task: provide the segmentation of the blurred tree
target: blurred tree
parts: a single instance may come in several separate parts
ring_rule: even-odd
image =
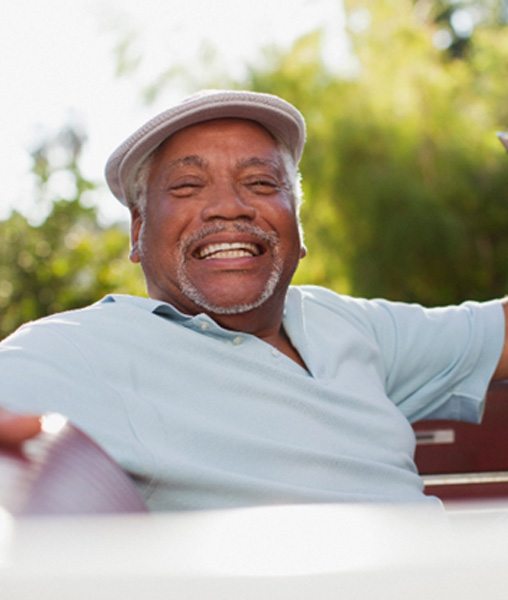
[[[437,27],[434,36],[434,43],[446,52],[452,58],[464,58],[469,51],[474,33],[477,28],[497,26],[506,24],[508,17],[508,2],[504,0],[413,0],[417,13],[426,20],[435,23]]]
[[[508,79],[508,37],[505,25],[487,26],[476,29],[467,58],[452,61],[434,44],[435,22],[423,20],[410,0],[346,0],[345,5],[350,18],[350,37],[357,63],[357,75],[347,78],[328,73],[320,60],[319,35],[300,40],[289,54],[272,54],[269,67],[252,70],[246,86],[283,95],[300,107],[308,119],[309,141],[302,165],[306,197],[303,215],[310,253],[297,273],[296,281],[310,281],[356,294],[422,302],[430,305],[503,295],[508,288],[508,162],[493,133],[508,123],[505,83]]]
[[[46,141],[33,151],[33,172],[37,183],[38,203],[50,207],[47,216],[37,225],[31,225],[27,218],[16,212],[0,224],[0,337],[4,337],[22,323],[52,313],[82,306],[93,302],[112,291],[143,293],[144,288],[139,273],[127,260],[128,233],[118,226],[102,227],[98,223],[96,209],[84,206],[80,199],[96,186],[82,176],[79,166],[83,138],[72,128],[64,128],[56,139]],[[65,198],[53,195],[50,189],[56,185],[67,188],[69,195]]]
[[[210,79],[188,87],[231,85],[279,94],[298,105],[307,118],[309,140],[302,164],[306,201],[302,209],[309,254],[297,271],[296,281],[325,285],[340,291],[366,296],[380,296],[432,305],[504,295],[508,288],[508,160],[493,133],[508,126],[506,83],[508,79],[508,40],[505,13],[495,13],[500,3],[417,0],[344,0],[356,70],[343,75],[328,71],[321,58],[321,40],[319,32],[301,38],[289,52],[269,49],[264,64],[253,65],[244,81],[217,81],[221,70],[207,69]],[[78,165],[83,138],[69,127],[58,138],[42,144],[33,153],[33,172],[38,184],[37,201],[48,215],[36,226],[17,212],[0,224],[0,337],[23,322],[54,312],[88,304],[113,291],[144,294],[140,273],[127,260],[128,235],[121,227],[101,227],[95,210],[86,206],[85,196],[96,185],[84,178]],[[468,37],[467,52],[448,52],[436,36],[442,26],[442,10],[467,6],[469,11],[478,4],[492,9]],[[144,96],[154,98],[174,75],[167,71]],[[453,26],[452,11],[447,20]]]

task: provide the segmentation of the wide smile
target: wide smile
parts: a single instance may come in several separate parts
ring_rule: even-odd
[[[178,284],[182,293],[196,305],[218,314],[237,314],[249,311],[265,302],[273,293],[280,280],[282,271],[282,262],[278,249],[278,237],[275,232],[267,231],[250,224],[236,223],[227,226],[215,224],[204,227],[180,243],[178,270]]]
[[[245,241],[236,241],[234,242],[217,242],[207,243],[200,246],[194,251],[193,255],[200,260],[250,258],[260,256],[265,250],[258,244]]]

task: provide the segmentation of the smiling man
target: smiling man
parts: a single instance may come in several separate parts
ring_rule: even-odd
[[[141,171],[141,188],[132,209],[132,260],[142,264],[150,297],[168,302],[183,312],[193,315],[204,310],[227,328],[256,334],[293,358],[297,356],[281,325],[286,292],[299,260],[305,252],[301,241],[290,173],[285,171],[291,157],[264,127],[251,121],[231,118],[212,120],[187,127],[174,134],[151,155]]]
[[[110,157],[105,175],[112,192],[131,212],[131,260],[142,265],[149,297],[111,295],[89,307],[57,315],[24,326],[0,345],[0,372],[4,407],[12,412],[0,414],[0,442],[15,443],[37,432],[37,422],[28,415],[51,411],[61,412],[91,435],[131,474],[152,510],[216,508],[280,503],[361,502],[429,502],[413,461],[415,441],[409,421],[426,418],[480,419],[489,381],[508,376],[504,302],[472,303],[437,309],[380,300],[355,299],[315,286],[289,286],[294,272],[305,252],[299,219],[301,193],[298,166],[305,140],[305,124],[300,111],[279,97],[242,91],[214,91],[194,95],[150,120],[126,139]]]

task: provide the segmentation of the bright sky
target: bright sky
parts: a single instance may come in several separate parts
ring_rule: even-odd
[[[139,90],[171,65],[198,64],[200,48],[205,40],[216,47],[222,65],[230,74],[240,74],[246,62],[254,63],[263,47],[275,44],[287,48],[295,38],[318,27],[325,30],[324,57],[332,68],[340,68],[346,61],[347,53],[343,33],[344,19],[339,0],[126,0],[18,0],[3,3],[0,24],[0,129],[2,136],[0,151],[2,190],[0,197],[0,218],[6,216],[13,205],[25,212],[33,211],[33,185],[28,174],[30,162],[28,151],[40,137],[57,131],[71,119],[81,125],[88,137],[82,164],[86,176],[102,182],[103,166],[111,150],[138,126],[183,94],[180,90],[167,91],[150,106],[143,105]],[[136,71],[126,78],[115,77],[114,47],[125,33],[135,34],[131,56],[139,56],[141,61]],[[125,212],[107,192],[94,194],[108,219],[126,218]],[[61,181],[62,190],[65,194],[65,181]]]

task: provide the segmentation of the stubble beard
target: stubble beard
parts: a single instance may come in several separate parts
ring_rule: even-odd
[[[182,241],[179,245],[179,258],[177,270],[177,282],[182,293],[190,300],[206,312],[221,315],[233,315],[246,313],[261,306],[273,295],[282,276],[282,261],[279,250],[279,239],[275,233],[268,233],[256,226],[244,223],[223,224],[217,223],[216,224],[205,227],[195,234]],[[192,282],[188,275],[187,264],[188,248],[193,244],[209,235],[220,233],[230,231],[247,233],[257,238],[268,246],[268,250],[271,254],[273,263],[272,270],[262,290],[256,299],[248,303],[226,304],[228,303],[214,304]]]

